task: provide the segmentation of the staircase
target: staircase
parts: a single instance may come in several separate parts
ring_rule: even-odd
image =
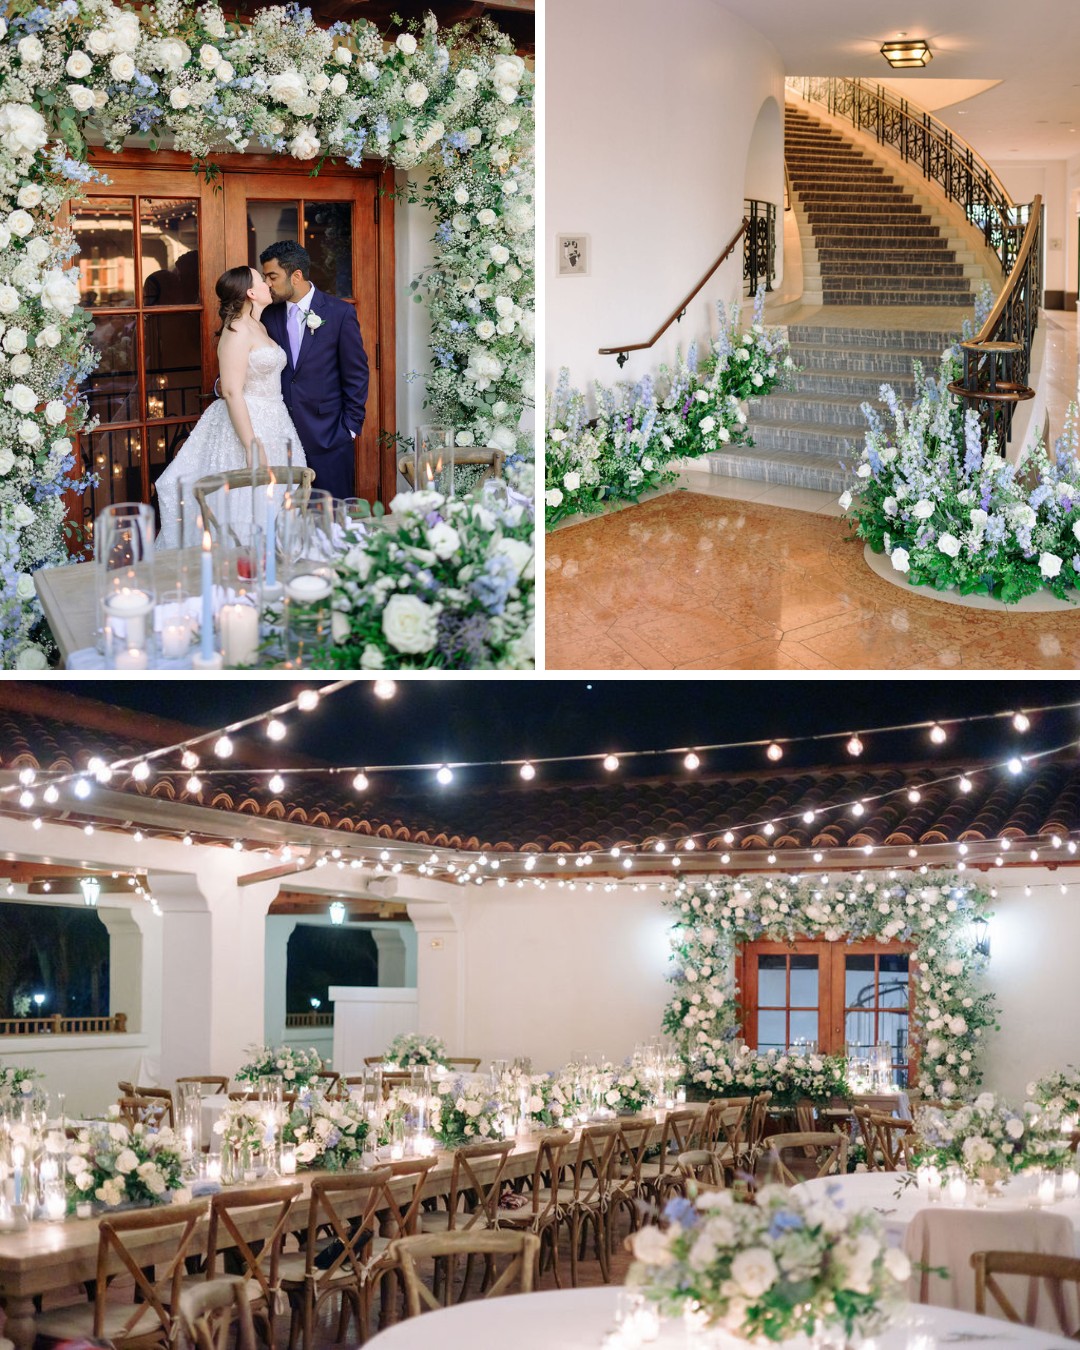
[[[857,482],[854,472],[868,424],[860,409],[864,400],[877,405],[881,383],[890,383],[903,401],[914,396],[913,361],[919,359],[932,370],[960,324],[956,306],[969,315],[984,272],[953,222],[926,195],[920,182],[897,182],[899,172],[878,162],[844,135],[797,107],[787,106],[784,153],[802,237],[806,304],[824,304],[821,322],[789,326],[792,360],[801,368],[792,389],[749,401],[748,429],[756,444],[709,454],[710,471],[727,476],[840,493]],[[886,305],[895,324],[898,307],[931,306],[942,310],[942,328],[874,326],[875,309]],[[858,306],[866,310],[866,327],[850,311]],[[840,315],[829,316],[830,306],[846,307]]]

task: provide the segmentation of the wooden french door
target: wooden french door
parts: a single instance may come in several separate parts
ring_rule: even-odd
[[[910,944],[814,940],[791,943],[760,941],[744,944],[737,958],[737,979],[741,995],[741,1021],[745,1042],[754,1049],[797,1050],[813,1042],[821,1053],[841,1054],[848,1046],[856,1056],[885,1041],[890,1045],[894,1080],[905,1085],[913,1072],[910,1030],[916,973]]]
[[[356,446],[357,495],[387,501],[395,492],[395,455],[380,447],[379,431],[395,431],[394,380],[395,325],[393,211],[380,194],[393,189],[392,174],[375,166],[352,170],[326,169],[315,178],[290,162],[263,156],[223,156],[220,178],[210,185],[195,176],[186,156],[137,151],[114,155],[96,152],[93,162],[109,176],[108,185],[95,185],[70,210],[69,222],[79,242],[80,303],[93,317],[91,338],[100,360],[83,387],[99,425],[79,445],[84,472],[97,472],[100,484],[82,499],[83,516],[90,521],[108,502],[153,499],[152,485],[183,444],[202,411],[215,396],[217,312],[215,280],[228,266],[258,265],[258,253],[277,239],[297,238],[312,254],[312,280],[317,287],[356,306],[369,359],[369,391],[365,424]]]

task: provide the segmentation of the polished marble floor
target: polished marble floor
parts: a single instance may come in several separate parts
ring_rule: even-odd
[[[1080,666],[1080,612],[1035,615],[969,610],[922,597],[881,580],[869,570],[832,495],[694,472],[682,475],[678,489],[600,518],[565,526],[548,535],[546,546],[546,664],[548,669],[812,669],[1074,669]],[[1077,397],[1077,315],[1044,312],[1048,330],[1046,368],[1051,439],[1061,433],[1067,404]]]

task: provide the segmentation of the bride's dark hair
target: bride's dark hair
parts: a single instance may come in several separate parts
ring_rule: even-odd
[[[219,315],[222,326],[217,331],[216,336],[220,337],[226,328],[233,332],[232,324],[234,320],[240,316],[247,298],[247,292],[252,286],[252,269],[246,265],[228,269],[218,278],[215,289],[219,300]]]

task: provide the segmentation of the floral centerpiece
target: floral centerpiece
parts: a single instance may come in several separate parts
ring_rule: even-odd
[[[452,1147],[458,1144],[506,1137],[506,1122],[512,1118],[513,1106],[492,1095],[485,1085],[468,1082],[459,1075],[442,1079],[438,1085],[439,1117],[433,1133],[445,1147]]]
[[[852,1094],[847,1078],[847,1064],[844,1057],[813,1054],[795,1055],[773,1050],[759,1052],[742,1045],[721,1044],[717,1046],[706,1046],[690,1060],[691,1078],[719,1096],[753,1095],[766,1090],[772,1094],[771,1106],[790,1107],[805,1099],[824,1104],[836,1097],[847,1098]]]
[[[37,1069],[27,1066],[12,1067],[0,1065],[0,1094],[6,1093],[16,1098],[26,1098],[34,1095],[37,1082],[43,1078],[43,1074]]]
[[[253,1046],[248,1048],[248,1053],[254,1057],[239,1069],[235,1076],[238,1081],[256,1082],[263,1078],[281,1077],[285,1086],[299,1088],[304,1086],[323,1069],[321,1057],[313,1047],[305,1050],[286,1045],[279,1047]]]
[[[364,1150],[370,1124],[360,1105],[351,1098],[337,1101],[313,1093],[307,1101],[299,1101],[288,1115],[282,1127],[282,1142],[295,1145],[298,1165],[332,1171],[340,1171],[358,1160]]]
[[[634,1262],[626,1279],[672,1316],[688,1312],[745,1340],[783,1341],[799,1333],[809,1336],[836,1326],[848,1337],[865,1337],[882,1328],[903,1301],[910,1265],[904,1253],[887,1245],[878,1217],[870,1212],[848,1212],[826,1197],[809,1199],[790,1189],[768,1186],[757,1193],[756,1204],[738,1203],[729,1191],[701,1194],[694,1200],[674,1199],[665,1206],[666,1231],[650,1225],[632,1235]]]
[[[532,507],[522,502],[504,506],[477,497],[448,499],[433,490],[400,493],[391,503],[394,525],[371,530],[336,565],[333,622],[334,646],[323,654],[328,666],[369,669],[411,668],[530,669],[534,661],[534,531]]]
[[[69,1210],[73,1211],[77,1202],[94,1199],[107,1208],[144,1203],[154,1205],[188,1198],[182,1182],[182,1161],[174,1134],[166,1127],[153,1133],[138,1123],[131,1130],[117,1119],[93,1124],[81,1130],[68,1146],[67,1187]]]
[[[438,1036],[422,1036],[416,1033],[401,1033],[393,1039],[382,1056],[385,1067],[402,1069],[416,1066],[446,1066],[448,1053],[444,1042]]]
[[[633,1057],[613,1069],[611,1087],[606,1097],[607,1103],[620,1113],[629,1114],[637,1113],[653,1105],[656,1100],[657,1079],[641,1060]],[[617,1094],[617,1100],[612,1101],[612,1094]]]
[[[1041,1167],[1056,1168],[1069,1158],[1068,1137],[1062,1134],[1060,1114],[1029,1100],[1017,1109],[990,1093],[982,1093],[971,1103],[949,1112],[926,1107],[916,1113],[916,1159],[921,1163],[933,1163],[942,1171],[956,1165],[969,1179],[995,1186],[1013,1174]]]
[[[1027,1097],[1063,1118],[1063,1127],[1070,1120],[1074,1130],[1080,1117],[1080,1070],[1068,1065],[1066,1069],[1049,1074],[1027,1085]]]
[[[213,1123],[213,1132],[220,1137],[223,1151],[230,1150],[242,1158],[249,1159],[260,1152],[274,1138],[268,1115],[271,1108],[255,1100],[231,1102]]]

